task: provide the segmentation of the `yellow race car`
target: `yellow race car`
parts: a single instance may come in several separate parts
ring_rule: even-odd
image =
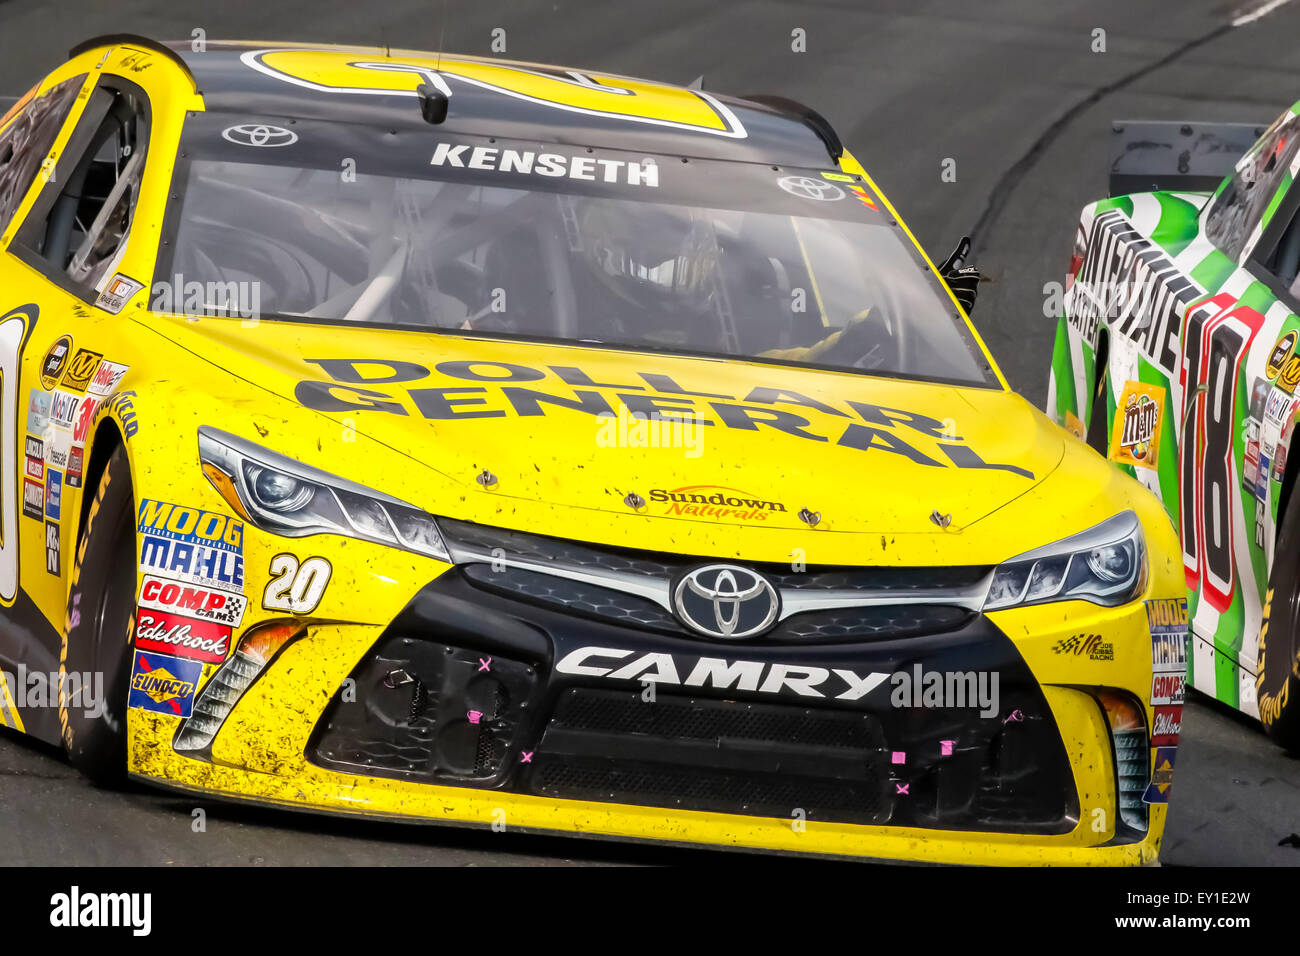
[[[529,64],[378,49],[113,38],[91,40],[17,102],[0,125],[0,425],[2,432],[0,723],[65,747],[72,764],[99,782],[130,778],[198,794],[366,816],[793,853],[956,862],[1141,864],[1157,860],[1174,761],[1185,666],[1186,614],[1178,538],[1157,499],[1010,391],[950,287],[822,117],[794,103]]]

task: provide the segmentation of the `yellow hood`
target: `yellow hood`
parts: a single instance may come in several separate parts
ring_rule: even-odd
[[[641,351],[286,322],[154,317],[150,327],[196,354],[261,387],[303,405],[437,470],[464,489],[459,501],[483,494],[587,511],[630,514],[629,494],[645,501],[637,513],[697,524],[807,529],[800,511],[816,514],[818,530],[888,534],[939,533],[933,513],[957,532],[1030,490],[1055,469],[1062,458],[1064,435],[1014,393],[739,361],[664,355]],[[335,461],[315,463],[356,479],[355,470]],[[448,503],[420,501],[431,510],[448,512]]]

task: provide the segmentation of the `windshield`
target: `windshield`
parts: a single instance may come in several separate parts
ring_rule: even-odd
[[[192,116],[177,174],[184,184],[170,210],[152,307],[164,311],[230,315],[253,299],[262,318],[388,326],[724,355],[972,384],[991,384],[991,372],[959,314],[860,179],[839,173],[451,136],[387,132],[397,142],[373,149],[353,127],[350,141],[324,123],[296,122],[294,128],[232,123],[230,116]],[[176,298],[157,296],[158,282],[178,290]]]

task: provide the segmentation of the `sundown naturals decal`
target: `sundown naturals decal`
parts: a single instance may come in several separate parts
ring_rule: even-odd
[[[1163,387],[1129,380],[1125,384],[1117,403],[1109,456],[1112,461],[1144,468],[1156,469],[1166,391]]]
[[[756,497],[740,489],[711,485],[691,485],[672,489],[651,489],[649,493],[650,502],[660,505],[659,513],[666,515],[711,518],[749,522],[765,522],[771,513],[782,513],[788,510],[781,502]]]
[[[366,411],[444,421],[542,417],[560,408],[613,419],[628,413],[652,420],[676,420],[707,428],[718,427],[751,432],[771,430],[807,441],[828,442],[865,452],[885,453],[908,459],[918,466],[1005,471],[1033,481],[1034,473],[1013,463],[990,462],[952,430],[951,423],[910,410],[851,400],[831,404],[782,387],[756,386],[743,396],[688,390],[667,374],[646,372],[628,373],[625,383],[599,383],[578,366],[535,366],[493,361],[444,361],[431,369],[414,361],[362,359],[306,359],[321,368],[330,380],[303,380],[295,388],[295,398],[305,407],[324,412]],[[459,384],[435,386],[425,383],[436,374]]]

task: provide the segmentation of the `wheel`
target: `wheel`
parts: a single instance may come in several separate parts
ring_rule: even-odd
[[[1263,610],[1258,656],[1257,697],[1262,722],[1276,742],[1290,750],[1300,751],[1300,663],[1296,660],[1300,642],[1300,497],[1292,496],[1282,517],[1275,549],[1275,557]]]
[[[123,783],[126,777],[126,712],[132,661],[137,560],[134,504],[129,468],[124,449],[119,447],[112,454],[91,502],[84,531],[76,550],[60,659],[60,674],[103,674],[102,700],[84,699],[75,693],[60,699],[59,716],[64,747],[73,766],[96,783],[109,786]]]

